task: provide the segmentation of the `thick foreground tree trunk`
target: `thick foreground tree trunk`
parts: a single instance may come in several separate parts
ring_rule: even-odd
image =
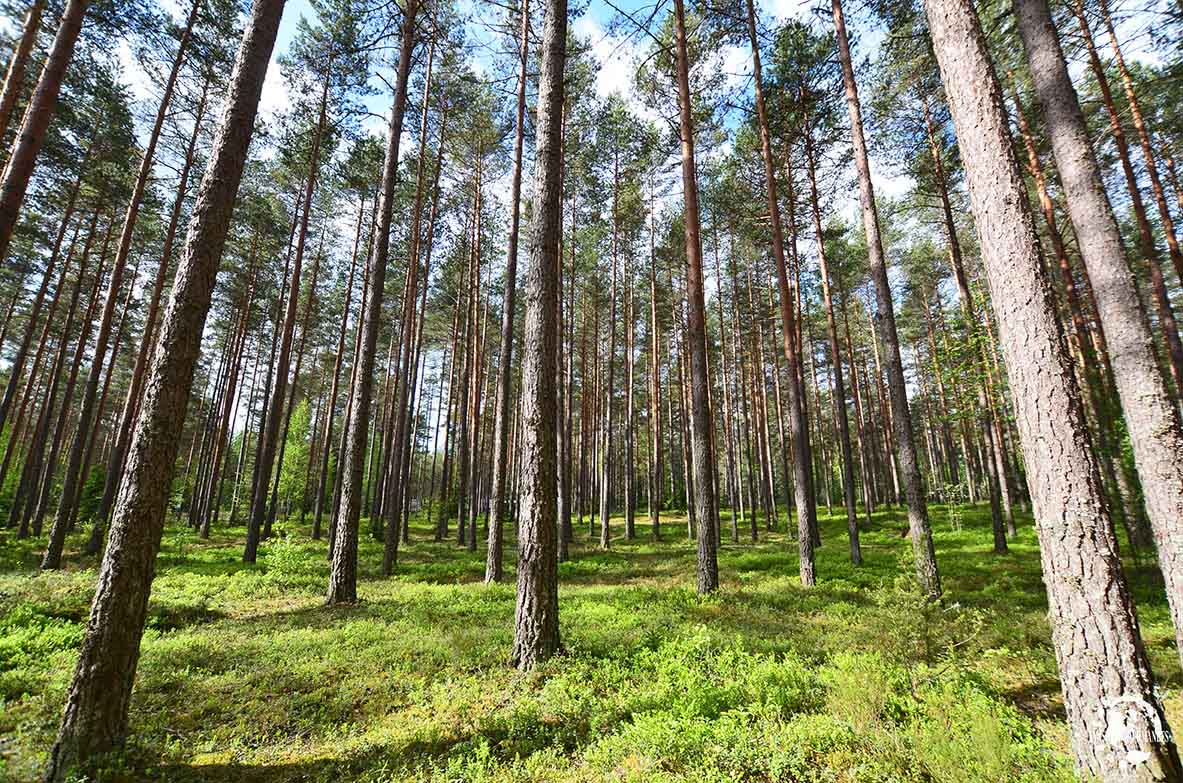
[[[1036,234],[1024,183],[1015,158],[1001,92],[971,0],[925,0],[927,16],[966,171],[970,197],[999,326],[999,335],[1014,399],[1036,519],[1053,636],[1078,772],[1108,781],[1180,780],[1183,770],[1156,694],[1131,598],[1120,563],[1097,464],[1055,310],[1050,279],[1040,263]]]
[[[1177,652],[1183,654],[1183,513],[1183,433],[1177,412],[1155,360],[1152,338],[1129,270],[1118,227],[1105,192],[1101,173],[1091,146],[1084,117],[1072,85],[1046,0],[1016,0],[1015,9],[1034,84],[1045,116],[1049,136],[1086,269],[1093,284],[1102,325],[1109,346],[1114,379],[1120,397],[1157,549],[1176,635]]]
[[[67,699],[59,734],[52,749],[45,777],[48,781],[63,781],[71,770],[120,745],[127,732],[127,715],[174,464],[205,322],[255,122],[260,95],[284,6],[284,0],[256,0],[248,20],[231,80],[224,113],[193,211],[185,247],[150,368],[145,397],[129,452],[127,476],[118,497],[88,625]]]
[[[518,569],[515,632],[511,662],[523,671],[545,661],[560,649],[557,579],[557,424],[556,373],[561,227],[562,114],[567,32],[567,0],[546,0],[536,127],[535,207],[530,230],[530,263],[524,283],[525,316],[521,392],[521,405]]]

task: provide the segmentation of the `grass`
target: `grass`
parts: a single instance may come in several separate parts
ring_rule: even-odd
[[[601,552],[580,530],[570,561],[560,566],[563,656],[527,676],[507,667],[514,607],[512,567],[505,585],[483,586],[483,555],[432,542],[428,523],[416,519],[394,579],[379,578],[380,545],[363,534],[358,606],[325,608],[326,548],[293,523],[263,546],[257,567],[240,563],[242,529],[218,531],[209,542],[175,525],[165,532],[132,706],[128,748],[104,766],[103,780],[277,781],[1071,781],[1072,776],[1034,530],[1024,517],[1009,556],[992,555],[988,510],[970,509],[955,532],[943,508],[932,512],[947,602],[927,608],[913,590],[905,518],[899,510],[879,512],[862,532],[864,567],[848,564],[843,518],[823,517],[817,588],[797,585],[796,545],[780,533],[763,533],[759,543],[725,541],[720,551],[721,592],[701,599],[693,591],[694,548],[677,511],[663,517],[664,541],[624,540],[621,519],[610,552]],[[66,571],[36,574],[37,543],[14,541],[6,530],[0,540],[0,780],[35,780],[53,738],[93,591],[95,564],[79,555],[85,533],[71,537]],[[1154,570],[1129,562],[1144,636],[1176,725],[1183,725],[1180,673],[1161,584]]]

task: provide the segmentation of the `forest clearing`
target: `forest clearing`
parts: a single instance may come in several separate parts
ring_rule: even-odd
[[[1183,186],[1174,165],[1183,150],[1183,3],[1170,0],[539,0],[221,0],[0,0],[0,690],[0,780],[87,783],[130,781],[750,781],[788,783],[1183,782],[1176,735],[1183,713],[1183,340],[1175,313],[1183,304]]]
[[[415,517],[397,579],[379,578],[380,542],[362,539],[359,605],[342,613],[323,606],[327,548],[294,526],[262,548],[257,569],[240,562],[241,527],[203,540],[182,525],[165,532],[131,715],[131,745],[110,779],[197,781],[622,781],[829,780],[1072,781],[1071,761],[1031,522],[1024,516],[1007,561],[990,555],[988,511],[965,509],[961,531],[952,530],[945,508],[933,507],[934,530],[947,588],[960,600],[937,610],[918,599],[903,567],[910,555],[899,510],[878,512],[863,534],[864,568],[850,568],[842,542],[845,519],[823,514],[818,564],[834,576],[805,591],[795,577],[796,558],[782,530],[720,550],[720,593],[700,600],[691,587],[695,552],[683,529],[660,543],[622,540],[623,519],[612,520],[617,540],[609,553],[582,532],[560,572],[564,653],[551,668],[526,676],[505,665],[512,642],[514,589],[482,584],[483,564],[449,544],[432,543],[432,530]],[[66,571],[32,584],[11,559],[3,565],[5,710],[0,733],[9,737],[6,772],[14,781],[36,776],[51,741],[92,589],[94,569]],[[1170,673],[1167,716],[1183,713],[1169,616],[1152,568],[1127,563],[1145,638],[1155,669]],[[30,546],[9,557],[36,559]]]

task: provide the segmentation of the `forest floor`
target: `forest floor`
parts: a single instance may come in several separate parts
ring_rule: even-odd
[[[953,530],[946,509],[931,510],[946,599],[942,607],[926,607],[911,587],[910,547],[902,511],[878,512],[861,533],[865,566],[850,566],[843,516],[823,517],[816,588],[798,585],[796,546],[780,531],[732,544],[727,529],[719,558],[722,586],[718,595],[700,599],[693,591],[694,549],[678,512],[663,516],[663,542],[653,544],[639,514],[637,541],[626,541],[618,518],[611,550],[603,553],[579,530],[570,561],[559,567],[563,656],[525,676],[506,666],[513,634],[514,584],[482,585],[484,555],[432,541],[427,522],[415,519],[394,579],[379,578],[380,544],[363,534],[358,606],[325,608],[326,546],[292,523],[263,547],[257,567],[241,563],[242,529],[220,530],[210,542],[175,524],[165,531],[131,710],[129,749],[111,761],[104,780],[277,781],[1058,781],[1071,779],[1065,728],[1032,520],[1023,515],[1009,556],[992,555],[988,508],[966,509],[961,530]],[[0,533],[0,779],[34,780],[52,742],[92,595],[96,565],[79,554],[84,533],[72,537],[68,570],[36,575],[36,543],[14,541],[5,530]],[[1147,646],[1174,725],[1183,725],[1180,670],[1160,581],[1154,569],[1127,562]]]

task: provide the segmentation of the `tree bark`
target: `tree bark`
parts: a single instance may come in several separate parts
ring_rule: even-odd
[[[602,391],[603,408],[600,435],[599,471],[600,483],[599,489],[600,549],[609,549],[611,540],[611,506],[613,485],[614,427],[614,395],[618,282],[619,230],[618,201],[619,183],[619,153],[614,152],[613,191],[611,211],[611,280],[609,292],[609,308],[607,349],[605,357],[605,380]]]
[[[649,234],[650,242],[649,275],[650,306],[649,319],[649,382],[650,466],[647,504],[652,536],[655,541],[660,539],[660,515],[663,505],[663,483],[661,398],[660,379],[660,347],[657,314],[657,291],[655,250],[656,218],[653,202],[651,185],[649,212]]]
[[[975,11],[968,0],[926,0],[925,6],[934,47],[953,116],[999,328],[1032,494],[1055,647],[1078,773],[1115,781],[1178,780],[1183,772],[1173,741],[1169,737],[1116,547],[1095,457],[1054,307],[1050,281],[1039,263],[1035,230],[1012,145],[1001,92]]]
[[[322,444],[321,464],[318,475],[312,534],[313,539],[320,540],[333,436],[333,427],[339,390],[339,384],[344,355],[345,340],[352,302],[354,276],[355,278],[365,207],[365,194],[363,193],[360,202],[351,259],[346,286],[340,326],[336,348],[329,400],[327,406]]]
[[[420,6],[418,0],[408,0],[404,12],[396,80],[383,169],[381,201],[378,211],[379,216],[368,259],[369,285],[363,308],[362,338],[352,393],[352,404],[347,423],[346,447],[341,468],[342,482],[331,570],[326,600],[329,605],[356,603],[358,528],[361,508],[365,451],[368,438],[374,367],[378,333],[381,326],[381,311],[398,172],[398,156],[414,42],[415,19]]]
[[[1107,74],[1098,54],[1082,0],[1076,0],[1073,10],[1085,43],[1091,70],[1097,83],[1109,120],[1110,130],[1129,194],[1131,206],[1138,229],[1139,251],[1151,275],[1151,283],[1163,335],[1168,351],[1168,363],[1178,398],[1183,396],[1183,344],[1162,269],[1162,263],[1129,152],[1129,145],[1111,91]]]
[[[506,488],[509,471],[507,465],[514,328],[523,149],[524,145],[529,33],[529,0],[521,0],[519,12],[521,19],[519,46],[519,67],[516,109],[516,125],[513,168],[511,176],[510,207],[510,223],[502,308],[501,339],[501,356],[498,370],[493,442],[493,462],[490,519],[485,575],[485,582],[499,582],[502,578],[502,546]],[[561,184],[559,209],[561,217]]]
[[[854,151],[855,164],[859,174],[861,208],[872,280],[876,291],[876,308],[874,312],[878,336],[882,342],[895,436],[896,453],[903,479],[917,576],[921,588],[932,601],[941,598],[941,588],[923,480],[920,470],[911,416],[909,411],[893,303],[884,254],[853,66],[841,0],[830,0],[835,26]]]
[[[327,123],[327,106],[330,75],[326,73],[320,99],[319,114],[309,156],[308,170],[303,197],[303,206],[292,264],[288,293],[271,396],[266,409],[266,424],[257,448],[258,478],[251,503],[243,562],[256,563],[258,546],[264,534],[264,524],[268,514],[268,499],[273,494],[269,491],[273,469],[277,480],[280,468],[276,467],[276,455],[280,445],[280,424],[290,416],[290,406],[285,404],[288,390],[291,354],[301,283],[302,262],[306,247],[308,230],[320,165],[320,150]],[[310,286],[310,298],[315,288],[315,271]],[[293,390],[297,378],[292,378]]]
[[[526,671],[552,657],[560,648],[557,581],[557,484],[556,433],[557,407],[555,374],[561,233],[562,194],[561,189],[562,148],[561,135],[567,31],[567,0],[545,0],[545,19],[541,51],[541,68],[536,127],[535,206],[530,233],[530,264],[524,284],[525,312],[521,399],[520,514],[515,632],[511,662]]]
[[[123,469],[128,446],[142,397],[144,378],[151,351],[159,313],[159,307],[171,260],[177,229],[179,225],[192,168],[195,161],[196,145],[207,106],[208,95],[212,77],[207,73],[204,78],[201,93],[188,142],[176,192],[164,238],[160,259],[145,319],[142,338],[120,420],[115,443],[109,461],[103,494],[95,521],[96,525],[105,526],[123,475]]]
[[[45,0],[33,0],[26,15],[21,36],[18,40],[9,64],[0,98],[0,140],[6,135],[17,100],[23,85],[24,74],[36,42],[45,5]]]
[[[839,340],[831,291],[831,285],[820,213],[811,132],[807,126],[804,132],[807,170],[810,182],[810,196],[816,240],[832,367],[833,406],[842,458],[842,470],[844,502],[846,512],[851,562],[858,567],[862,561],[855,503],[854,471]],[[923,586],[928,593],[928,586]]]
[[[625,359],[624,363],[625,381],[625,436],[623,470],[624,503],[625,517],[625,540],[635,540],[635,456],[634,383],[635,315],[633,285],[634,273],[630,254],[625,257],[625,283],[624,287],[625,305]]]
[[[417,159],[415,192],[410,231],[410,244],[406,266],[406,275],[400,334],[402,344],[399,362],[398,393],[395,414],[393,447],[388,458],[396,471],[388,491],[391,508],[387,515],[382,570],[383,576],[390,576],[397,559],[400,515],[406,490],[402,477],[402,467],[406,453],[410,424],[408,418],[410,411],[409,397],[413,393],[414,375],[416,364],[414,354],[415,304],[418,299],[418,291],[420,234],[430,95],[435,49],[435,38],[433,34],[429,47],[424,83],[420,122],[420,142]],[[424,287],[428,283],[425,274]]]
[[[0,183],[0,259],[7,259],[10,242],[23,205],[24,198],[51,120],[53,116],[66,72],[73,57],[75,47],[90,0],[67,0],[59,25],[35,89],[30,99]]]
[[[1133,279],[1126,264],[1120,232],[1107,197],[1082,112],[1066,66],[1046,0],[1015,0],[1018,23],[1047,127],[1081,253],[1095,287],[1101,322],[1110,346],[1114,380],[1118,390],[1152,528],[1175,631],[1179,655],[1183,651],[1183,429],[1154,357],[1152,337],[1141,310]]]
[[[201,336],[255,122],[257,108],[285,0],[256,0],[248,20],[230,83],[223,117],[193,211],[183,256],[150,369],[145,397],[130,448],[127,479],[119,494],[87,628],[68,695],[59,733],[50,754],[45,779],[62,782],[73,768],[86,765],[95,755],[117,748],[126,736],[128,709],[170,486],[170,480],[200,345]]]
[[[60,499],[51,531],[49,545],[42,561],[42,569],[60,568],[61,550],[66,530],[73,528],[80,494],[85,479],[84,460],[87,440],[95,419],[95,405],[102,366],[107,352],[115,306],[121,290],[139,212],[155,160],[155,152],[172,99],[181,67],[184,62],[193,27],[201,2],[195,0],[179,43],[141,162],[122,226],[98,333],[96,345],[80,408],[75,436],[67,463]]]
[[[1086,321],[1063,236],[1056,219],[1055,208],[1047,187],[1034,137],[1017,92],[1014,97],[1016,119],[1028,158],[1028,172],[1036,186],[1037,196],[1059,272],[1072,328],[1068,334],[1069,346],[1076,363],[1078,383],[1085,395],[1086,413],[1097,437],[1103,475],[1113,501],[1113,510],[1128,532],[1130,544],[1135,551],[1152,547],[1152,534],[1131,489],[1132,476],[1127,476],[1125,464],[1116,465],[1113,455],[1117,453],[1109,383],[1113,373],[1099,325],[1094,328]],[[1135,290],[1135,303],[1141,316],[1141,307]]]
[[[715,459],[711,449],[712,418],[708,396],[709,381],[706,351],[706,327],[702,264],[701,233],[694,147],[694,131],[689,80],[689,60],[683,0],[675,0],[675,21],[683,193],[685,204],[685,240],[687,259],[687,336],[692,424],[691,429],[695,516],[697,520],[697,555],[696,586],[699,594],[711,593],[719,588],[716,533],[713,527]]]

